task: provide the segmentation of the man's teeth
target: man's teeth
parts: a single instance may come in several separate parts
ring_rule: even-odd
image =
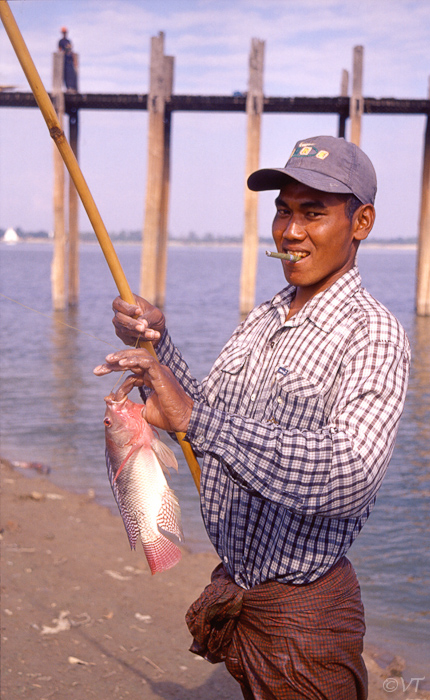
[[[296,257],[301,258],[308,256],[309,254],[308,252],[294,251],[292,251],[288,250],[287,252],[291,255]]]

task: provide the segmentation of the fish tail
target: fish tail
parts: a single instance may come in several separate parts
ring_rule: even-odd
[[[142,542],[144,551],[152,574],[154,574],[171,568],[178,563],[181,558],[181,550],[172,542],[163,536],[159,536],[155,541],[149,542]]]

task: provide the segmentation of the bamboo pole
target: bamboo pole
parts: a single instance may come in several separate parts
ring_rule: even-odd
[[[135,303],[134,297],[96,205],[71,148],[67,141],[58,121],[55,110],[39,76],[16,22],[6,0],[0,0],[0,17],[24,72],[53,139],[73,180],[83,205],[87,213],[119,292],[122,299],[131,304]],[[184,441],[184,433],[176,433],[178,439],[198,490],[200,485],[200,469],[190,444]],[[157,357],[151,342],[145,342],[140,345],[146,348],[152,356]]]
[[[249,62],[249,80],[246,106],[247,116],[247,144],[246,167],[246,178],[259,167],[261,128],[261,116],[263,109],[263,81],[264,41],[252,38]],[[239,304],[241,316],[245,316],[254,307],[257,269],[258,251],[258,193],[250,190],[245,184],[245,207],[242,261],[240,284],[240,297]]]

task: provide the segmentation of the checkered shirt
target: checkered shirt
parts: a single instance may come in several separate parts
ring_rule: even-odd
[[[207,377],[200,383],[194,379],[181,355],[166,332],[156,350],[161,362],[169,366],[195,403],[186,437],[201,462],[201,511],[208,534],[233,581],[245,589],[269,580],[303,585],[317,579],[347,552],[369,515],[390,459],[405,398],[410,360],[409,344],[404,330],[391,313],[362,288],[359,270],[355,267],[310,301],[289,320],[285,321],[295,288],[288,286],[269,301],[257,306],[231,336]]]

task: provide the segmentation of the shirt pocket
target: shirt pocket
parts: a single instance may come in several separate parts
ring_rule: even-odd
[[[283,370],[276,373],[272,394],[272,421],[279,424],[288,429],[295,428],[301,430],[315,430],[321,428],[324,423],[324,397],[321,386],[315,385],[304,377],[292,371]]]
[[[218,381],[211,387],[211,397],[213,406],[222,410],[227,410],[233,414],[243,402],[247,384],[245,380],[250,350],[248,350],[229,356],[219,369]]]

